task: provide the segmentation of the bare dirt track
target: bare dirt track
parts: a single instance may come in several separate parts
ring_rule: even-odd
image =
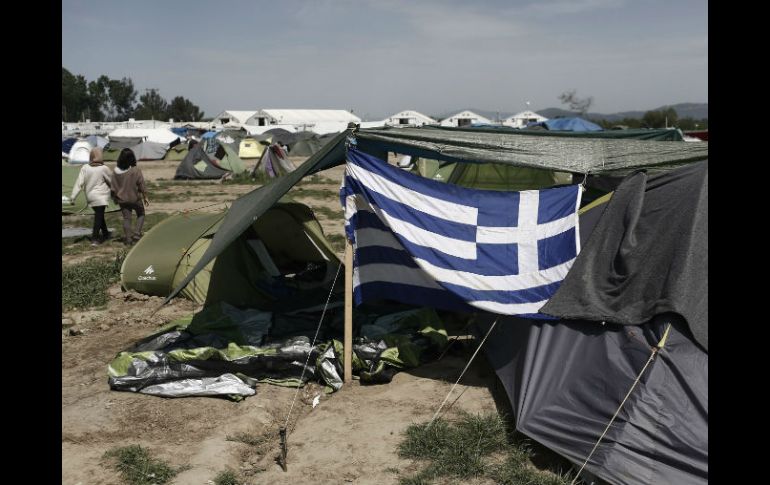
[[[62,345],[62,484],[121,484],[121,478],[101,456],[112,447],[139,444],[175,466],[189,465],[172,483],[205,485],[227,467],[248,478],[248,483],[393,484],[416,466],[396,455],[402,432],[412,423],[429,420],[461,371],[474,348],[460,345],[442,360],[396,375],[390,384],[362,386],[356,381],[335,394],[326,395],[313,383],[300,392],[289,425],[288,473],[283,471],[274,460],[278,452],[278,427],[283,425],[296,390],[266,384],[257,386],[257,394],[240,402],[214,398],[188,398],[170,399],[110,390],[107,383],[107,365],[116,354],[170,321],[197,311],[194,303],[178,298],[154,314],[163,299],[121,291],[118,283],[109,288],[110,302],[104,307],[63,312]],[[171,213],[217,204],[200,210],[216,211],[257,186],[200,182],[171,182],[178,162],[139,162],[148,182],[153,184],[149,212]],[[321,173],[319,178],[289,193],[294,199],[313,207],[327,235],[343,235],[342,216],[337,193],[343,172],[342,166]],[[455,393],[464,392],[453,408],[477,413],[499,410],[505,400],[494,389],[495,376],[480,354]],[[63,243],[62,265],[77,264],[90,258],[113,256],[124,249],[117,241],[93,249],[75,250]],[[242,432],[260,441],[258,446],[228,439]],[[320,393],[320,404],[312,409],[312,398]],[[72,221],[63,216],[63,227]]]

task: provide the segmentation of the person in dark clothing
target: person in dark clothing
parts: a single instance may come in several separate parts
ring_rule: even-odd
[[[133,244],[141,238],[145,214],[145,206],[149,206],[145,183],[142,172],[136,165],[136,156],[130,148],[124,148],[119,155],[113,179],[113,196],[115,201],[120,207],[123,218],[124,240],[125,244],[129,245]],[[132,210],[137,216],[136,226],[132,229]]]

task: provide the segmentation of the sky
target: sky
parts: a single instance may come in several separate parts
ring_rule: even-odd
[[[413,109],[428,115],[450,114],[465,108],[505,112],[542,109],[563,106],[557,97],[566,91],[575,90],[578,97],[594,97],[590,112],[608,113],[654,109],[668,104],[708,102],[708,5],[706,0],[532,0],[292,0],[270,1],[224,0],[216,2],[191,0],[62,0],[62,67],[91,81],[104,74],[111,78],[131,77],[139,94],[154,88],[168,101],[175,96],[186,96],[211,118],[224,110],[255,110],[263,108],[351,109],[365,120],[378,120],[402,110]]]

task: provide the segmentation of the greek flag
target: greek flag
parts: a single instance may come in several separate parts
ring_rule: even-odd
[[[501,314],[541,318],[551,318],[537,312],[557,290],[579,253],[578,215],[581,193],[578,185],[548,189],[508,192],[469,189],[424,178],[404,171],[350,147],[340,197],[345,213],[345,231],[354,248],[353,288],[355,304],[373,300],[388,299],[416,305],[472,312],[481,310]]]

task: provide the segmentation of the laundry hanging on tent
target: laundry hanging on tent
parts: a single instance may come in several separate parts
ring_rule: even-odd
[[[353,285],[356,304],[371,300],[392,299],[411,304],[425,304],[450,310],[473,311],[483,310],[501,314],[551,318],[537,312],[556,291],[571,267],[580,249],[577,225],[581,191],[578,185],[538,190],[511,192],[474,190],[426,179],[400,170],[372,156],[350,148],[340,200],[345,209],[346,233],[355,246]]]

